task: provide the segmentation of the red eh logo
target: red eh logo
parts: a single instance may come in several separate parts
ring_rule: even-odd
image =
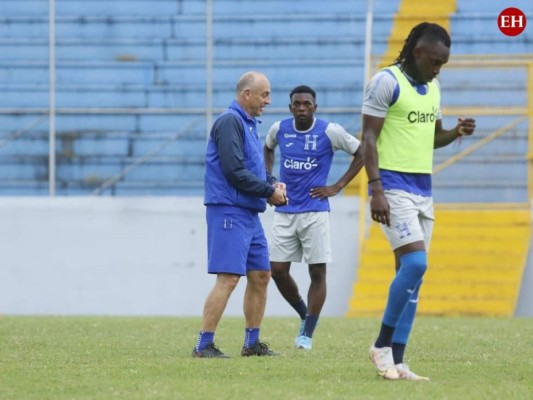
[[[520,9],[514,8],[506,8],[499,14],[497,22],[499,28],[502,33],[508,36],[516,36],[522,33],[526,26],[527,20],[525,15]]]

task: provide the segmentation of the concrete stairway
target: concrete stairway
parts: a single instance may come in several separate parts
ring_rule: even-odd
[[[522,276],[528,255],[531,231],[531,214],[529,209],[452,209],[436,208],[436,222],[429,255],[429,264],[420,295],[419,313],[430,315],[468,315],[513,316],[521,284]],[[394,258],[389,246],[379,226],[374,223],[364,244],[356,281],[347,316],[380,316],[384,310],[389,286],[394,274]]]

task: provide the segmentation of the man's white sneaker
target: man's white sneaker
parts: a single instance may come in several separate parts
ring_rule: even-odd
[[[373,344],[369,350],[370,358],[374,365],[379,376],[389,380],[396,380],[400,378],[397,370],[393,360],[392,349],[391,347],[376,348]]]
[[[427,377],[420,376],[416,374],[410,370],[407,364],[402,363],[400,364],[396,364],[395,366],[399,376],[399,379],[413,380],[420,381],[427,381],[431,380]]]
[[[302,335],[303,336],[299,336],[296,340],[295,346],[299,349],[310,350],[312,349],[312,338]]]

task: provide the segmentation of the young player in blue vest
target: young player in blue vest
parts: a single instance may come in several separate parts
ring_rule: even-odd
[[[394,64],[377,73],[367,85],[362,111],[363,117],[362,141],[371,200],[370,205],[372,219],[380,223],[394,252],[396,264],[396,275],[391,284],[379,334],[375,342],[370,349],[370,357],[379,375],[386,379],[429,380],[412,372],[404,362],[404,353],[416,312],[419,291],[427,265],[427,258],[434,220],[431,186],[432,159],[434,149],[445,146],[464,135],[471,135],[475,128],[475,120],[470,118],[459,118],[456,126],[450,130],[443,129],[440,108],[440,87],[435,78],[449,59],[451,40],[445,29],[436,24],[424,22],[414,27],[405,41],[404,46]]]
[[[261,142],[257,130],[257,117],[261,115],[264,107],[270,105],[270,83],[263,74],[251,71],[242,75],[236,86],[236,98],[224,113],[217,118],[211,130],[206,151],[206,162],[204,203],[206,207],[208,258],[208,273],[217,275],[215,284],[205,301],[202,326],[197,343],[192,352],[192,357],[207,358],[228,358],[214,343],[215,332],[231,294],[242,276],[246,276],[247,282],[243,305],[246,322],[244,344],[241,350],[241,356],[271,356],[276,354],[260,341],[260,327],[265,311],[268,284],[271,276],[266,238],[258,214],[265,211],[267,200],[270,204],[281,205],[287,202],[285,194],[273,177],[266,174]]]
[[[312,337],[326,297],[326,263],[332,261],[331,252],[329,218],[330,207],[328,197],[336,195],[353,179],[363,166],[358,140],[346,132],[340,125],[313,117],[317,108],[315,91],[307,86],[298,86],[291,91],[289,109],[293,117],[275,123],[270,129],[265,141],[264,152],[267,171],[271,171],[274,163],[275,148],[279,146],[280,156],[280,179],[286,186],[287,195],[291,201],[285,206],[276,206],[271,238],[269,245],[272,277],[285,300],[294,308],[301,318],[300,328],[295,341],[295,347],[307,350],[312,350]],[[326,186],[327,178],[332,164],[334,151],[343,150],[354,157],[347,171],[334,185]],[[298,287],[290,273],[291,262],[302,262],[302,257],[309,266],[309,273],[311,281],[307,297],[307,305],[300,295]]]

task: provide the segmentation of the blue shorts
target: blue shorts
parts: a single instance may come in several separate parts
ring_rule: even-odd
[[[268,247],[266,237],[258,213],[244,208],[231,206],[206,206],[208,254],[208,274],[226,273],[244,276],[248,270],[270,270]]]

